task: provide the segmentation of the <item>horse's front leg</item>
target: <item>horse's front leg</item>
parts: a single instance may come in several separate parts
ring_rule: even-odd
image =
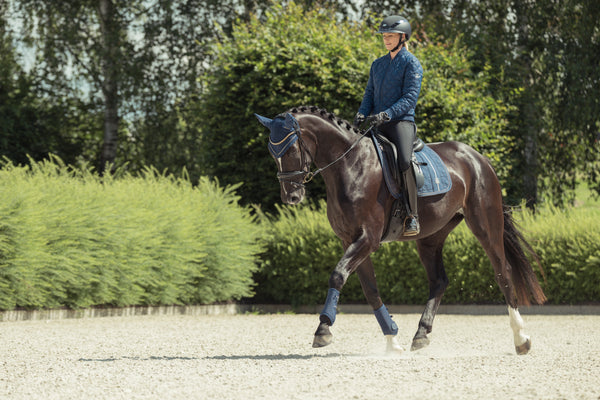
[[[347,280],[350,274],[356,270],[369,256],[369,255],[379,247],[379,241],[370,236],[363,230],[359,238],[350,244],[344,243],[345,252],[332,273],[329,280],[329,288],[324,307],[320,315],[320,322],[315,334],[313,343],[313,347],[322,347],[328,345],[332,342],[332,335],[329,327],[335,322],[340,292]]]
[[[387,342],[387,353],[399,353],[404,351],[403,347],[399,344],[397,337],[398,328],[386,308],[381,299],[377,286],[373,264],[369,255],[356,271],[359,278],[363,292],[367,301],[372,308],[382,330]]]

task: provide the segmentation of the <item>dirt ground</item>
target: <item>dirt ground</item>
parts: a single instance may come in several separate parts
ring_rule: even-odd
[[[333,328],[334,344],[320,349],[312,349],[312,337],[318,321],[317,315],[146,316],[10,322],[0,322],[0,398],[17,399],[388,399],[600,399],[600,315],[524,315],[528,333],[532,338],[532,351],[523,357],[515,354],[508,316],[438,315],[430,337],[431,345],[423,350],[391,356],[385,354],[385,342],[373,315],[340,314]],[[394,317],[400,328],[399,339],[408,350],[419,319],[419,314],[401,314]]]

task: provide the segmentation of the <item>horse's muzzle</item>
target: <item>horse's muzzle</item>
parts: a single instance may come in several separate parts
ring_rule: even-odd
[[[305,194],[305,188],[303,184],[298,182],[290,181],[280,181],[281,193],[281,200],[285,203],[291,205],[295,205],[300,203],[304,200]]]

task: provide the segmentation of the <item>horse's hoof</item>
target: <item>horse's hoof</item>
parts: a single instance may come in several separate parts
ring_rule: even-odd
[[[516,352],[519,355],[524,355],[528,353],[531,348],[531,341],[528,337],[526,341],[526,342],[521,345],[517,346],[515,346]]]
[[[411,347],[411,351],[415,351],[423,348],[429,345],[430,341],[427,337],[423,337],[423,338],[414,338]]]
[[[387,345],[386,352],[389,354],[398,354],[404,352],[404,349],[399,343],[396,335],[385,335],[385,336],[387,340]]]
[[[315,335],[312,347],[314,348],[318,348],[326,346],[332,343],[332,341],[333,335],[329,334],[327,335]]]
[[[333,336],[330,331],[328,323],[321,322],[318,327],[314,335],[313,348],[317,348],[326,346],[332,343]]]

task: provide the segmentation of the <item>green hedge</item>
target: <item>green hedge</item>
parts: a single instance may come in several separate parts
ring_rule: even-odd
[[[262,215],[265,250],[261,257],[260,271],[254,275],[257,282],[255,301],[298,304],[321,304],[325,299],[329,276],[342,254],[342,249],[327,220],[324,201],[317,206],[279,207],[277,216]],[[541,258],[546,278],[538,274],[550,304],[600,302],[600,209],[572,209],[565,213],[554,209],[541,210],[535,215],[525,211],[513,214],[526,237]],[[449,237],[444,248],[444,261],[450,283],[443,300],[446,303],[503,303],[504,299],[494,279],[492,267],[483,249],[463,222]],[[384,244],[372,256],[383,301],[389,304],[424,304],[428,296],[427,277],[418,257],[414,242]],[[365,302],[357,277],[353,274],[341,294],[340,301],[348,303]]]
[[[122,176],[118,178],[101,178],[89,171],[74,171],[56,159],[25,167],[18,167],[5,162],[0,172],[0,309],[69,307],[74,308],[104,305],[125,306],[129,305],[202,304],[241,298],[252,295],[252,273],[256,270],[255,255],[261,250],[257,241],[259,227],[250,216],[249,210],[240,207],[233,187],[220,188],[218,183],[203,179],[194,188],[186,178],[178,179],[147,170],[143,177]]]
[[[202,304],[241,299],[248,301],[315,305],[324,302],[330,273],[342,255],[341,243],[329,227],[323,200],[317,206],[279,207],[275,216],[258,213],[258,222],[251,215],[249,209],[240,207],[233,187],[221,188],[218,183],[204,178],[194,188],[186,177],[178,179],[149,170],[141,178],[127,175],[101,178],[89,171],[75,171],[55,159],[22,167],[5,163],[0,170],[0,309],[146,305]],[[588,207],[567,210],[545,209],[535,214],[520,212],[514,214],[529,241],[540,256],[547,276],[541,280],[550,304],[600,302],[600,208]],[[448,237],[444,251],[444,259],[450,283],[444,298],[445,303],[504,303],[487,256],[464,223]],[[428,295],[426,274],[419,261],[414,242],[385,244],[372,256],[383,300],[389,304],[424,304]],[[342,292],[341,302],[363,304],[364,298],[356,275],[352,275]]]

